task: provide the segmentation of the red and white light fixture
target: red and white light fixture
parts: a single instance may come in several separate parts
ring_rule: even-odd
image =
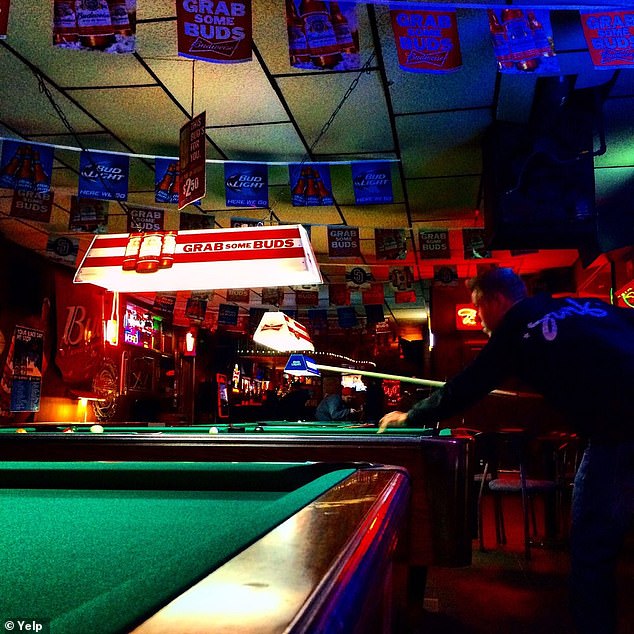
[[[253,341],[267,347],[280,352],[301,351],[314,351],[314,346],[307,330],[304,326],[284,313],[271,311],[264,313],[258,326],[253,336]]]

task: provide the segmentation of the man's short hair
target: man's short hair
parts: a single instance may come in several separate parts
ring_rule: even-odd
[[[467,281],[467,287],[472,291],[478,291],[485,297],[491,297],[492,295],[499,294],[513,301],[518,301],[527,296],[527,290],[524,281],[510,268],[500,267],[486,270],[486,271]]]

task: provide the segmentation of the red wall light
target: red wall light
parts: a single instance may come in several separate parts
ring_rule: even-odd
[[[185,333],[184,344],[184,356],[196,357],[196,351],[197,329],[191,328]]]

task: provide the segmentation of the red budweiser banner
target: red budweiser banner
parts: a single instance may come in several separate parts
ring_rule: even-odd
[[[213,288],[248,288],[274,286],[321,284],[322,280],[310,242],[302,225],[260,227],[176,232],[174,231],[100,235],[95,237],[75,276],[75,283],[90,283],[113,290],[132,292],[182,290],[205,290]]]
[[[423,10],[391,9],[391,16],[399,63],[402,70],[411,72],[442,73],[454,71],[460,68],[462,64],[455,10]]]
[[[586,40],[593,63],[596,69],[613,68],[631,68],[634,64],[634,10],[627,11],[622,10],[618,11],[592,12],[581,12],[581,20]]]
[[[333,225],[328,227],[328,245],[330,257],[352,257],[361,255],[360,248],[360,243],[359,228],[345,226]]]
[[[250,289],[246,288],[241,289],[227,289],[226,301],[231,302],[249,303],[250,299]]]
[[[362,291],[362,300],[363,304],[369,305],[374,304],[384,304],[385,299],[384,285],[380,283],[372,284],[370,289]]]
[[[421,259],[449,259],[451,256],[449,241],[449,229],[431,229],[429,230],[422,230],[419,232],[420,254]]]
[[[329,294],[329,304],[337,306],[335,305],[343,306],[350,305],[350,290],[346,284],[330,284],[328,288]]]
[[[8,19],[10,4],[10,0],[0,0],[0,39],[5,39],[7,34],[8,23]]]
[[[143,206],[131,205],[127,205],[127,228],[128,232],[137,231],[135,232],[162,231],[164,228],[164,210],[156,208]]]
[[[177,0],[178,55],[218,63],[230,63],[251,61],[252,57],[252,19],[251,0],[243,0],[239,2],[199,2],[195,0]]]
[[[44,192],[36,192],[30,191],[14,190],[10,213],[10,216],[47,223],[50,221],[54,195],[52,191]]]
[[[90,286],[76,286],[65,275],[57,274],[55,278],[57,320],[57,351],[55,355],[55,363],[61,372],[64,381],[70,384],[82,383],[92,379],[96,373],[103,356],[103,291]]]
[[[206,190],[205,141],[206,112],[202,112],[180,128],[179,171],[180,180],[178,194],[178,210],[182,209],[189,204],[205,196]]]

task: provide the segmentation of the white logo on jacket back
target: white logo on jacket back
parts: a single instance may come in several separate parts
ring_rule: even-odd
[[[556,311],[551,311],[538,320],[527,324],[528,329],[532,329],[537,327],[541,324],[542,335],[546,341],[552,341],[556,339],[558,332],[557,322],[574,315],[581,316],[587,316],[597,318],[602,318],[607,316],[607,312],[603,309],[598,307],[592,307],[591,302],[587,301],[583,303],[571,298],[566,298],[568,306],[564,306],[560,309]]]

